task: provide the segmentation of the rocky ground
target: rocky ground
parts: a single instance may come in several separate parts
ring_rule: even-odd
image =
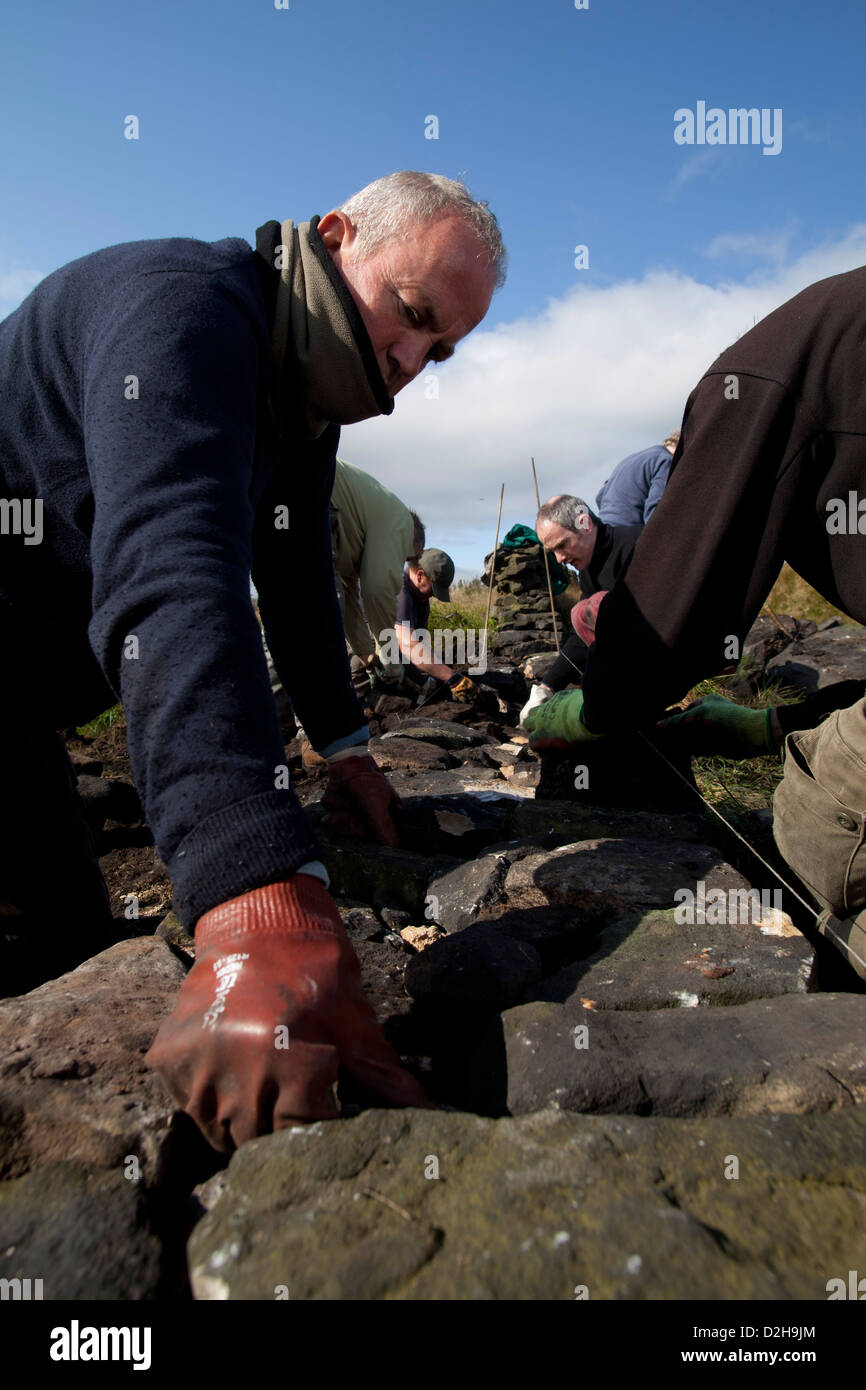
[[[810,938],[808,916],[788,894],[708,922],[681,923],[679,890],[774,890],[770,873],[704,812],[700,801],[647,744],[638,760],[594,750],[587,785],[574,786],[573,759],[536,759],[516,725],[528,682],[551,659],[549,627],[514,627],[484,677],[481,707],[438,701],[417,712],[400,693],[380,696],[371,710],[372,752],[402,797],[400,850],[322,835],[332,888],[361,961],[365,986],[386,1034],[442,1110],[385,1112],[348,1084],[341,1091],[347,1118],[262,1137],[224,1163],[174,1108],[142,1059],[183,978],[194,948],[170,912],[170,888],[141,817],[128,774],[121,727],[71,745],[116,913],[114,942],[58,979],[51,960],[27,958],[33,987],[0,1003],[0,1278],[43,1278],[45,1299],[435,1298],[440,1299],[826,1299],[826,1281],[862,1266],[866,1184],[866,996],[858,979]],[[758,620],[741,680],[755,683],[769,664],[805,689],[866,671],[863,630]],[[286,750],[297,792],[319,825],[324,776],[302,766],[297,740]],[[18,962],[13,918],[3,941]]]

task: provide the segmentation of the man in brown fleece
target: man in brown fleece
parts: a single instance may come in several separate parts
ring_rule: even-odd
[[[722,669],[733,637],[743,641],[785,561],[830,602],[859,622],[866,622],[866,391],[866,267],[817,282],[769,315],[716,359],[689,397],[665,495],[637,543],[630,566],[601,604],[581,690],[558,695],[529,714],[526,723],[535,746],[572,742],[651,724],[701,678]],[[815,729],[787,734],[785,775],[774,802],[776,839],[782,852],[824,910],[818,925],[866,979],[866,702],[862,694],[850,708],[833,713]]]

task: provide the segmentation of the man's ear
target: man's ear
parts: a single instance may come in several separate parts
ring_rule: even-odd
[[[318,223],[317,230],[326,247],[332,256],[337,252],[345,252],[355,239],[356,233],[354,225],[344,213],[339,210],[331,210]]]

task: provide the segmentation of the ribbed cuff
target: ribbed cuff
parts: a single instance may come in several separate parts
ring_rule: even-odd
[[[342,936],[344,930],[333,900],[327,890],[313,877],[301,875],[256,889],[221,904],[209,911],[200,919],[195,932],[196,947],[201,950],[211,946],[222,948],[236,944],[252,934],[284,935],[298,931],[319,931]]]
[[[772,755],[777,754],[778,750],[773,731],[773,725],[772,720],[773,712],[773,708],[769,708],[764,712],[765,716],[763,723],[763,736],[766,750],[768,754]]]
[[[185,929],[191,931],[199,918],[213,908],[250,891],[288,878],[302,866],[321,857],[322,847],[293,792],[288,790],[264,792],[211,814],[191,831],[166,863],[172,882],[174,907]]]

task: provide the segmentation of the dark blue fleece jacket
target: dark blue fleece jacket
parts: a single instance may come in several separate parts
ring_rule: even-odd
[[[293,791],[284,787],[284,752],[250,593],[251,572],[259,593],[275,663],[308,734],[319,749],[360,735],[364,716],[351,688],[332,571],[328,509],[339,430],[330,426],[317,441],[278,442],[269,401],[271,374],[268,316],[251,246],[239,238],[211,243],[172,238],[114,246],[73,262],[46,278],[0,326],[0,498],[42,499],[44,536],[30,545],[7,525],[0,539],[0,628],[7,674],[20,698],[37,704],[47,728],[83,722],[121,697],[126,715],[132,769],[158,849],[172,877],[175,904],[187,925],[221,901],[287,876],[321,850]],[[288,508],[288,529],[274,525],[276,507]],[[301,678],[314,667],[315,689]]]
[[[671,468],[672,455],[664,446],[658,445],[628,456],[620,461],[597,494],[596,503],[598,514],[605,523],[612,526],[646,525],[661,500]]]

